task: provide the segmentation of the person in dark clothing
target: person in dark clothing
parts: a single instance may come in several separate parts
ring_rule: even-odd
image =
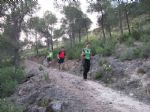
[[[87,43],[85,48],[82,50],[82,55],[81,53],[83,64],[83,79],[87,80],[85,79],[87,79],[87,75],[90,69],[90,65],[91,55],[90,43]]]
[[[64,65],[65,55],[65,51],[63,46],[57,56],[58,60],[59,68],[60,69],[62,70]]]

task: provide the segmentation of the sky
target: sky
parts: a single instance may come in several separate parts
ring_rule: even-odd
[[[37,11],[36,15],[40,17],[42,17],[45,11],[49,10],[50,11],[55,14],[58,19],[58,22],[63,16],[58,9],[55,8],[54,4],[54,0],[38,0],[40,7],[41,7],[39,11]],[[89,30],[91,30],[97,27],[97,14],[95,13],[87,13],[88,2],[87,4],[86,0],[80,0],[81,4],[81,10],[85,13],[86,13],[89,18],[90,18],[93,23],[91,26],[91,29]],[[57,24],[57,26],[60,26],[60,24]],[[58,0],[59,2],[62,0]]]
[[[54,1],[56,0],[38,0],[38,2],[40,6],[40,9],[33,15],[36,16],[43,17],[44,12],[46,11],[50,11],[54,14],[55,14],[58,20],[58,24],[56,24],[56,28],[59,28],[60,24],[61,25],[59,21],[60,21],[60,20],[64,15],[60,13],[60,10],[56,9],[54,5]],[[97,13],[87,13],[88,3],[87,4],[86,0],[80,0],[81,4],[81,10],[85,13],[86,13],[89,18],[91,19],[92,23],[90,30],[92,30],[98,27],[97,24]],[[26,37],[26,36],[22,31],[21,36],[20,40],[21,38],[22,42]],[[33,35],[31,35],[29,36],[28,34],[28,39],[34,41],[35,41],[35,38],[33,38]],[[60,4],[61,1],[62,0],[58,0]]]

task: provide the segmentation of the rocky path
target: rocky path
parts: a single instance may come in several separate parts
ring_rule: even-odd
[[[82,78],[65,72],[59,71],[56,69],[48,68],[50,69],[43,67],[43,71],[48,73],[48,78],[50,81],[45,82],[44,83],[42,79],[39,79],[42,75],[35,76],[31,79],[33,80],[34,77],[34,81],[30,82],[31,78],[28,83],[39,83],[40,86],[36,89],[40,90],[40,88],[47,86],[45,85],[50,85],[50,83],[52,84],[55,89],[56,94],[53,95],[60,98],[57,98],[61,101],[65,101],[67,102],[67,106],[63,108],[63,112],[150,112],[150,105],[147,105],[123,94],[104,86],[97,83],[89,80],[87,81],[82,80]],[[26,69],[27,72],[31,71],[34,69],[40,68],[38,67],[42,65],[40,65],[34,62],[30,61],[26,61],[25,63]],[[23,84],[18,91],[24,91],[20,89],[24,85],[25,88],[25,84]],[[28,93],[24,93],[24,97],[25,96],[29,95],[29,91]],[[22,95],[16,99],[22,99]],[[46,90],[50,93],[49,89]],[[42,111],[45,112],[49,112],[47,111]],[[40,77],[39,78],[35,78],[38,77]],[[64,97],[59,97],[62,96]]]

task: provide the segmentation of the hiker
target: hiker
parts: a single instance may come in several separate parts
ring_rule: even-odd
[[[65,50],[63,46],[57,56],[58,60],[59,68],[59,70],[62,70],[64,66],[65,53]]]
[[[92,54],[91,56],[91,54],[90,43],[86,43],[86,47],[84,48],[83,48],[81,56],[82,56],[83,68],[83,79],[86,80],[87,80],[87,73],[89,72],[90,68],[90,62]]]
[[[51,63],[53,58],[53,52],[51,51],[49,51],[47,57],[48,66],[50,66]]]

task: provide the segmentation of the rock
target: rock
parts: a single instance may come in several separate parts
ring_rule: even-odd
[[[32,77],[39,74],[39,70],[37,69],[33,69],[31,70],[27,73],[27,77]]]
[[[46,108],[40,107],[38,109],[39,112],[45,112],[46,110]]]
[[[112,102],[109,102],[109,104],[112,104]]]
[[[134,94],[133,93],[129,93],[129,96],[134,96]]]
[[[36,105],[34,106],[29,107],[23,112],[45,112],[46,110],[47,109],[43,107],[39,107]]]
[[[48,107],[47,107],[45,112],[62,112],[63,106],[63,102],[58,101],[54,101],[50,103]]]
[[[145,89],[147,95],[150,96],[150,82]]]
[[[131,81],[127,84],[128,88],[132,89],[130,88],[137,88],[141,86],[142,86],[140,80],[138,79],[136,80]]]
[[[28,104],[26,105],[34,104],[36,100],[36,98],[38,98],[39,93],[37,92],[33,92],[35,93],[31,93],[31,94],[27,96],[22,98],[21,100],[20,98],[20,102],[23,103]]]
[[[33,69],[29,71],[26,75],[24,80],[23,81],[23,82],[27,82],[30,78],[35,76],[39,74],[39,70],[37,69]]]
[[[42,64],[46,67],[48,67],[48,64],[47,59],[44,59],[43,63]]]
[[[39,70],[42,71],[45,69],[41,66],[39,66]]]
[[[137,73],[145,74],[146,73],[144,69],[143,68],[143,67],[139,68],[138,67]]]

